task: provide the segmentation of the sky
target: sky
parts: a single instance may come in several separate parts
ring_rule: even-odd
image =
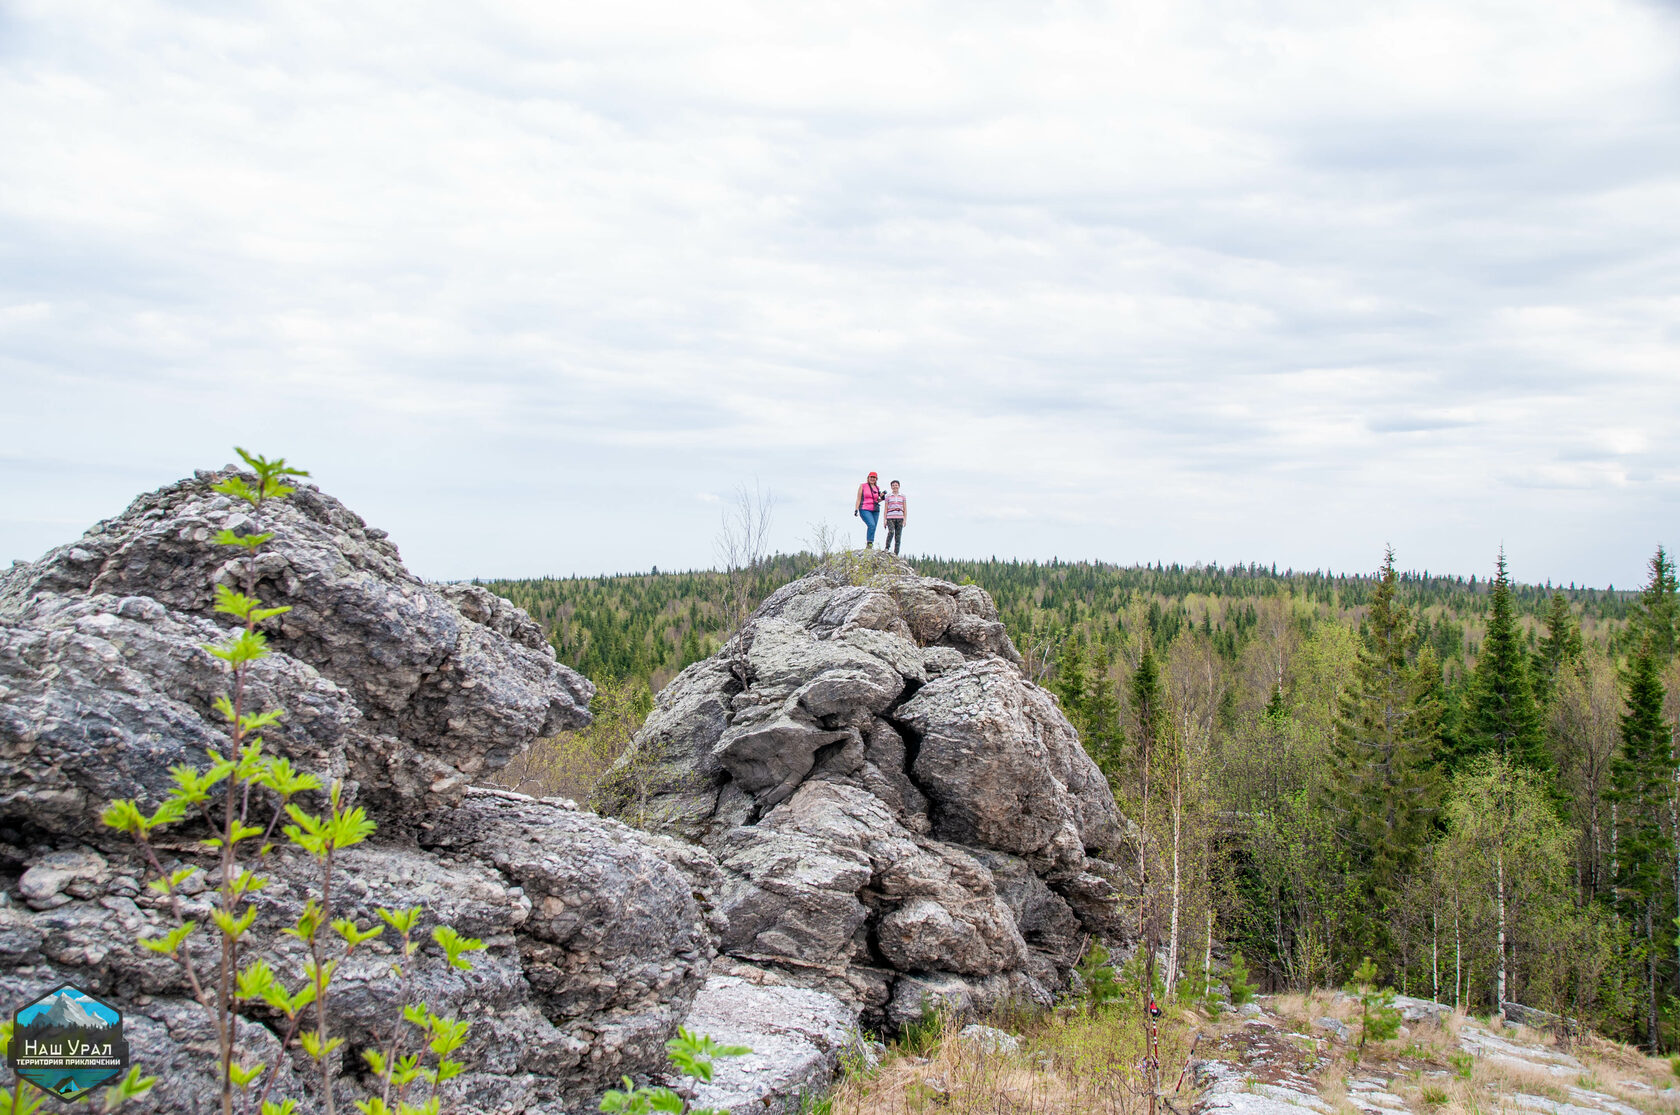
[[[868,470],[905,483],[906,553],[1373,570],[1390,544],[1402,568],[1486,575],[1502,545],[1519,581],[1635,586],[1655,545],[1680,538],[1680,5],[1648,2],[886,3],[187,3],[0,0],[0,561],[35,558],[150,489],[233,459],[234,444],[290,459],[397,543],[411,569],[434,580],[711,566],[721,514],[743,484],[774,497],[773,546],[800,549],[823,522],[861,544],[853,494]]]

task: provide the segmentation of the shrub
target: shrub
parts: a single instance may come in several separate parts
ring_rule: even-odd
[[[639,678],[601,681],[591,702],[592,722],[585,728],[538,740],[494,776],[492,784],[538,797],[559,796],[586,803],[617,760],[625,752],[650,711],[654,700],[646,683]]]
[[[719,1109],[691,1107],[690,1098],[664,1086],[636,1086],[625,1076],[622,1080],[625,1091],[609,1090],[599,1104],[599,1111],[624,1115],[651,1115],[654,1111],[671,1115],[728,1115]],[[720,1046],[710,1036],[693,1034],[679,1027],[678,1036],[667,1042],[668,1058],[680,1074],[698,1082],[709,1083],[713,1076],[713,1058],[742,1056],[752,1051],[746,1046]]]

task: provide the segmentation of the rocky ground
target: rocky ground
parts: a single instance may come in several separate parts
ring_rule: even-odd
[[[1540,1029],[1467,1018],[1426,1000],[1399,998],[1405,1021],[1400,1037],[1368,1048],[1356,1065],[1349,1054],[1358,1032],[1358,1005],[1345,995],[1321,991],[1313,995],[1265,997],[1217,1023],[1207,1025],[1197,1055],[1190,1106],[1193,1115],[1393,1115],[1404,1112],[1474,1115],[1487,1112],[1537,1112],[1543,1115],[1659,1115],[1680,1110],[1680,1089],[1667,1063],[1595,1037],[1564,1046]]]

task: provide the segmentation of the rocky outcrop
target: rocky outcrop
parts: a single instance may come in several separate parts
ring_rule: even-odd
[[[268,748],[326,779],[339,779],[381,826],[370,843],[345,852],[335,875],[335,914],[376,923],[376,907],[424,905],[423,937],[439,921],[487,942],[471,973],[448,969],[428,944],[417,969],[418,993],[438,1010],[472,1022],[466,1073],[448,1086],[455,1109],[503,1115],[593,1107],[593,1097],[622,1076],[662,1069],[664,1046],[708,976],[721,923],[710,904],[722,878],[707,851],[580,811],[570,804],[469,787],[541,735],[586,724],[590,683],[558,663],[530,617],[477,586],[428,586],[408,572],[386,536],[310,485],[267,509],[260,525],[201,476],[147,495],[76,542],[0,575],[0,975],[0,1003],[19,1004],[68,981],[122,1008],[136,1057],[161,1083],[135,1110],[189,1113],[213,1109],[206,1013],[188,997],[179,966],[135,943],[172,925],[130,844],[98,823],[107,800],[135,796],[149,809],[169,790],[171,765],[204,763],[204,749],[224,742],[211,703],[228,685],[224,667],[203,648],[226,633],[212,606],[214,582],[239,582],[241,571],[211,539],[218,530],[275,532],[259,559],[258,596],[288,606],[249,682],[255,702],[287,711]],[[332,1001],[332,1028],[347,1039],[340,1111],[362,1096],[359,1051],[388,1030],[396,1008],[389,942],[378,939],[345,960]],[[312,863],[284,852],[268,860],[249,947],[286,973],[298,970],[298,942],[282,935],[315,881]],[[252,1007],[241,1032],[254,1058],[283,1064],[271,1099],[297,1098],[299,1113],[319,1110],[311,1066],[278,1056],[277,1018]],[[191,831],[161,841],[166,867],[200,863]],[[202,876],[186,882],[188,915],[208,920]]]
[[[1048,1004],[1062,990],[1088,936],[1122,939],[1115,858],[1126,827],[1104,780],[1052,696],[1026,679],[991,599],[981,589],[921,577],[892,556],[874,554],[861,582],[827,569],[777,590],[718,655],[688,668],[659,695],[655,709],[599,794],[599,806],[640,826],[698,841],[716,856],[722,875],[717,907],[726,922],[721,948],[734,962],[834,996],[869,1026],[915,1019],[930,1000],[978,1010],[1009,999]]]

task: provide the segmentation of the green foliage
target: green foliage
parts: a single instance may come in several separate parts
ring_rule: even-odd
[[[140,939],[141,946],[179,962],[190,989],[212,1022],[223,1115],[254,1108],[266,1115],[290,1115],[296,1104],[266,1099],[276,1077],[267,1064],[253,1061],[235,1037],[241,1009],[259,1004],[285,1019],[280,1050],[296,1046],[319,1065],[320,1089],[330,1113],[334,1080],[340,1071],[333,1055],[346,1040],[329,1032],[327,1003],[342,960],[392,928],[402,939],[390,974],[401,983],[401,1004],[383,1048],[363,1052],[383,1095],[357,1102],[362,1115],[441,1115],[440,1085],[463,1071],[465,1064],[450,1057],[465,1041],[468,1025],[411,1001],[409,993],[420,908],[378,911],[383,925],[361,926],[348,917],[333,917],[333,870],[339,852],[365,842],[377,829],[362,807],[345,802],[342,784],[334,782],[313,809],[305,803],[323,791],[321,780],[266,752],[263,732],[281,728],[284,710],[248,707],[247,670],[270,652],[261,626],[289,609],[265,606],[256,594],[257,556],[274,532],[221,532],[214,542],[239,550],[242,586],[215,585],[215,611],[239,623],[223,642],[205,648],[229,669],[229,691],[213,703],[228,725],[226,747],[209,751],[207,767],[180,766],[171,770],[174,786],[164,801],[148,813],[134,800],[112,801],[101,814],[105,825],[133,837],[152,870],[149,888],[169,899],[175,925]],[[319,868],[319,885],[293,923],[280,931],[304,945],[307,954],[294,971],[278,972],[267,958],[238,947],[257,925],[259,909],[251,900],[268,882],[252,868],[274,853],[276,830]],[[209,918],[216,944],[208,949],[194,944],[201,925],[183,916],[182,889],[198,866],[164,867],[153,839],[158,830],[190,820],[203,825],[199,848],[215,859]],[[214,490],[249,503],[253,519],[260,521],[266,504],[296,490],[284,480],[306,472],[240,450],[253,475],[235,475],[212,484]],[[450,969],[471,970],[466,955],[485,946],[441,924],[430,933]],[[108,1103],[141,1094],[151,1083],[135,1073],[108,1093]],[[405,1097],[414,1085],[428,1093],[415,1103]]]
[[[1358,1062],[1367,1043],[1385,1041],[1395,1037],[1401,1024],[1401,1013],[1393,1007],[1395,992],[1391,987],[1377,987],[1377,968],[1367,956],[1353,974],[1347,989],[1360,1003],[1361,1009],[1359,1038],[1350,1051],[1353,1061]]]
[[[1632,823],[1611,793],[1611,760],[1620,749],[1618,675],[1674,596],[1667,553],[1644,593],[1390,570],[1373,577],[1239,565],[1113,567],[1102,563],[917,560],[918,572],[986,589],[1033,677],[1055,692],[1129,818],[1141,825],[1161,936],[1168,937],[1172,836],[1169,782],[1184,774],[1179,955],[1200,962],[1209,910],[1225,947],[1241,950],[1256,983],[1298,990],[1339,981],[1365,954],[1406,994],[1432,994],[1483,1011],[1494,1004],[1498,953],[1494,871],[1481,853],[1496,836],[1516,852],[1506,920],[1511,998],[1586,1020],[1618,1037],[1638,1036],[1641,1002],[1680,979],[1675,949],[1649,947],[1610,877]],[[655,690],[722,637],[718,572],[493,583],[544,625],[562,658],[597,679],[635,679]],[[1493,822],[1498,810],[1465,797],[1455,820],[1442,803],[1451,776],[1468,772],[1480,754],[1504,750],[1554,815],[1520,832]],[[648,816],[665,770],[654,763],[622,765],[623,782],[607,805],[627,816]],[[774,558],[763,566],[758,597],[822,560],[813,554]],[[1659,892],[1675,899],[1671,822],[1650,854]],[[1154,754],[1149,822],[1142,826],[1140,756]],[[1200,986],[1182,964],[1178,988]],[[1671,904],[1653,921],[1664,939]],[[582,772],[586,758],[576,749],[564,754]],[[1383,721],[1384,703],[1402,716]]]
[[[1223,977],[1233,1006],[1241,1007],[1252,1000],[1258,988],[1250,982],[1250,974],[1241,951],[1233,951]]]
[[[1405,606],[1397,600],[1398,577],[1392,548],[1386,554],[1375,592],[1370,599],[1355,666],[1332,737],[1331,758],[1334,767],[1326,789],[1338,832],[1348,843],[1356,883],[1364,892],[1358,935],[1374,948],[1389,950],[1387,927],[1401,896],[1402,883],[1413,871],[1432,830],[1440,795],[1434,762],[1440,745],[1439,670],[1429,649],[1418,652],[1418,639]]]
[[[1112,964],[1109,950],[1098,941],[1092,940],[1076,969],[1084,985],[1086,1002],[1092,1007],[1099,1008],[1122,999],[1124,990]]]
[[[599,682],[590,706],[593,721],[584,728],[536,741],[494,776],[495,784],[539,797],[558,796],[581,802],[589,801],[619,758],[623,755],[653,706],[653,696],[646,683],[634,678],[626,680],[607,679]]]
[[[1448,1060],[1454,1076],[1458,1079],[1467,1081],[1472,1078],[1474,1063],[1474,1056],[1467,1052],[1453,1052],[1448,1054]]]
[[[1503,550],[1495,563],[1497,572],[1489,600],[1488,625],[1472,681],[1464,726],[1462,760],[1476,755],[1495,754],[1508,762],[1523,766],[1549,780],[1553,764],[1545,743],[1541,718],[1529,677],[1527,660],[1516,618]]]
[[[938,1046],[948,1020],[946,1011],[940,1002],[924,994],[918,1017],[901,1026],[895,1043],[900,1050],[911,1056],[926,1056]]]
[[[655,1111],[674,1115],[724,1115],[717,1109],[691,1107],[688,1099],[676,1090],[660,1086],[636,1086],[627,1076],[623,1080],[624,1090],[609,1090],[599,1104],[599,1111],[629,1115],[649,1115]],[[683,1076],[701,1083],[709,1083],[713,1077],[715,1058],[744,1056],[752,1051],[746,1046],[721,1046],[708,1035],[697,1035],[679,1027],[678,1035],[666,1043],[669,1062]]]

